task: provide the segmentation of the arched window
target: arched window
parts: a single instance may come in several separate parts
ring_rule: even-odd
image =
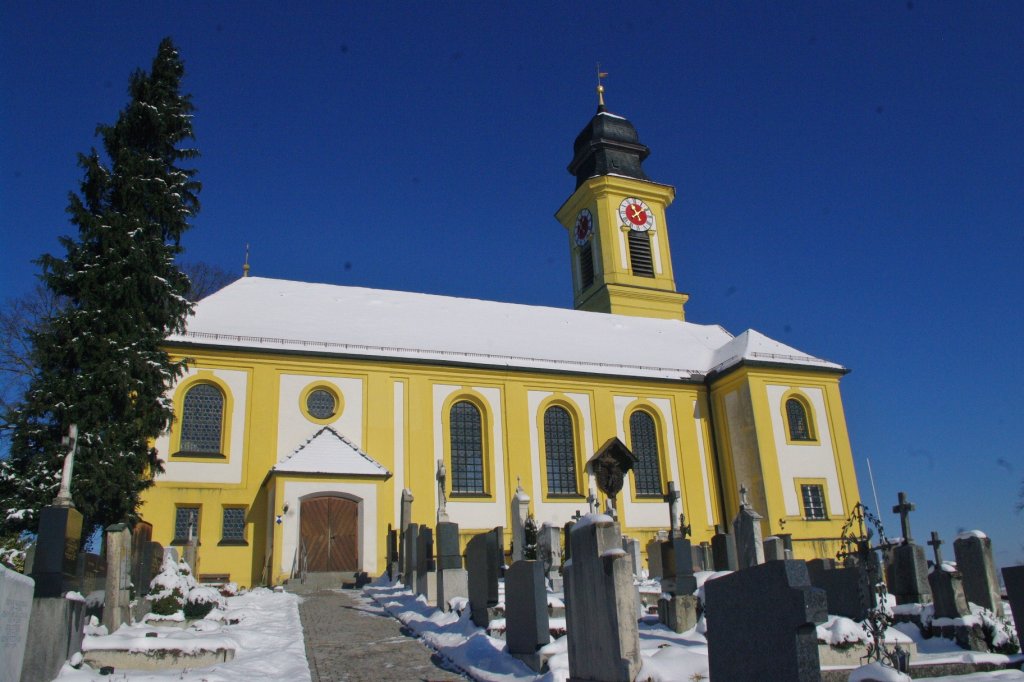
[[[221,454],[224,404],[224,396],[218,387],[209,383],[198,383],[188,389],[184,396],[181,421],[179,451],[183,453],[214,454]]]
[[[812,425],[810,419],[807,408],[803,402],[796,398],[789,398],[786,402],[786,414],[788,423],[789,435],[789,439],[793,441],[809,441],[814,440]]]
[[[659,496],[663,494],[660,471],[657,432],[653,417],[648,413],[638,409],[630,415],[631,450],[638,460],[634,468],[634,473],[636,485],[636,495],[641,496]]]
[[[578,495],[578,488],[576,470],[576,450],[572,417],[566,409],[555,404],[544,412],[544,437],[547,471],[548,493],[552,495]]]
[[[463,400],[452,405],[449,418],[452,493],[484,493],[482,420],[480,411],[473,403]]]

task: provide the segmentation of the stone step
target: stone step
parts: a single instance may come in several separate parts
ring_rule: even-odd
[[[327,572],[307,573],[303,579],[292,578],[286,581],[284,585],[285,591],[302,594],[315,592],[320,590],[341,589],[345,584],[355,585],[357,574],[348,570],[347,572]]]

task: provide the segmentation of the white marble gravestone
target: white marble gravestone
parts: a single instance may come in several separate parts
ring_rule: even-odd
[[[0,565],[0,680],[19,680],[22,672],[23,657],[25,652],[34,593],[34,579]]]

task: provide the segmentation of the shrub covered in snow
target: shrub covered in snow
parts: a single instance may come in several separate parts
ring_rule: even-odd
[[[150,582],[150,592],[147,599],[153,602],[150,612],[162,616],[170,616],[181,610],[185,603],[185,598],[196,586],[196,582],[191,573],[191,568],[184,562],[176,562],[169,554],[165,554],[160,573]]]
[[[235,582],[227,582],[221,586],[219,590],[222,597],[229,597],[238,595],[239,591],[239,585]]]
[[[207,616],[214,607],[222,610],[226,608],[226,600],[214,587],[196,586],[190,590],[186,596],[183,607],[185,617],[190,620],[201,619]]]

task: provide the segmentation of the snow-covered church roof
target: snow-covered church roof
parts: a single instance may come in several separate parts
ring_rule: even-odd
[[[722,370],[745,360],[844,371],[841,365],[807,355],[750,329],[736,338],[715,325],[423,294],[246,276],[199,302],[187,323],[187,332],[169,337],[169,341],[210,346],[321,353],[352,357],[366,357],[651,378],[698,380],[710,372]]]

